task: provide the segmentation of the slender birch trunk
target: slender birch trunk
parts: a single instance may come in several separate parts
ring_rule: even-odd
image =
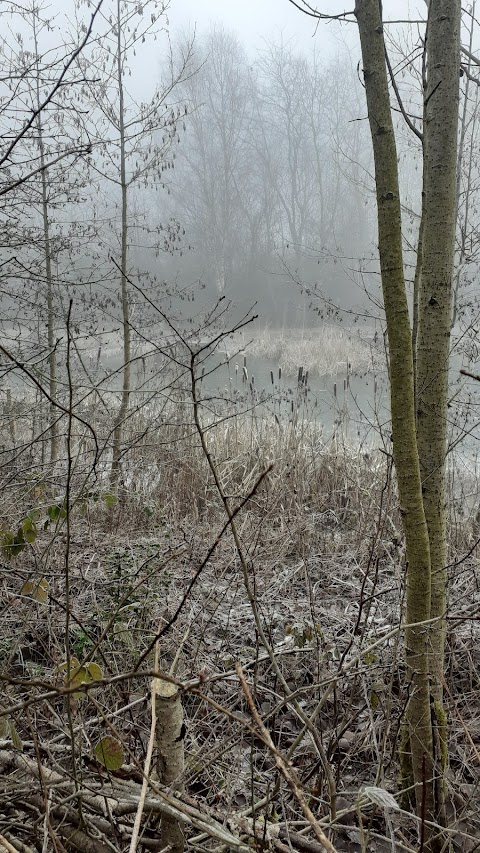
[[[359,28],[369,121],[374,153],[380,264],[389,349],[393,450],[406,543],[406,553],[408,562],[405,646],[410,696],[407,712],[412,769],[417,813],[432,821],[436,818],[433,779],[433,739],[430,700],[429,659],[429,630],[423,623],[430,618],[430,548],[422,496],[422,489],[416,433],[412,337],[403,266],[401,215],[396,146],[390,103],[381,10],[378,0],[357,0],[355,11]],[[431,850],[431,832],[427,827],[424,851]]]
[[[457,146],[459,98],[460,40],[460,0],[437,0],[429,5],[427,32],[427,83],[424,112],[424,197],[422,270],[420,286],[418,338],[417,347],[417,437],[423,489],[423,501],[429,537],[431,566],[431,617],[436,620],[430,631],[430,669],[435,742],[434,765],[438,782],[436,794],[438,807],[443,801],[443,772],[447,758],[445,715],[442,704],[443,696],[446,594],[447,589],[446,496],[446,475],[448,379],[453,292],[453,274],[457,205]]]
[[[476,4],[474,0],[471,10],[468,50],[467,75],[461,113],[458,148],[456,186],[457,224],[460,240],[453,291],[453,300],[451,325],[452,331],[456,323],[458,308],[458,298],[461,279],[467,253],[467,239],[470,210],[472,198],[472,174],[475,161],[474,148],[477,136],[478,100],[478,86],[475,87],[475,106],[470,120],[468,116],[468,107],[470,100],[470,77],[472,62]],[[470,140],[467,160],[468,164],[462,216],[460,214],[460,200],[462,169],[465,158],[466,140],[467,127],[470,127]]]
[[[412,339],[413,357],[415,413],[417,413],[417,354],[420,306],[420,292],[422,269],[423,247],[424,217],[424,186],[422,182],[422,190],[421,211],[419,229],[417,243],[417,252],[413,288],[412,323]]]
[[[121,25],[121,1],[117,0],[117,80],[119,96],[119,135],[120,157],[121,211],[121,258],[120,262],[121,276],[121,292],[123,343],[123,359],[122,392],[120,406],[114,424],[111,477],[112,489],[117,489],[120,475],[120,464],[123,427],[129,404],[131,376],[131,341],[129,311],[129,300],[127,282],[127,240],[128,236],[127,203],[125,116],[122,58]]]
[[[56,401],[57,391],[57,356],[55,346],[54,286],[52,270],[50,229],[48,198],[47,173],[45,167],[45,149],[41,114],[39,110],[36,122],[41,171],[42,204],[41,208],[42,212],[44,259],[45,265],[45,277],[47,288],[47,340],[49,352],[48,358],[49,378],[49,396],[52,401]],[[59,434],[58,411],[53,402],[51,402],[49,408],[50,459],[50,463],[56,463],[59,453]],[[33,30],[35,53],[37,64],[36,87],[36,95],[37,109],[41,104],[38,60],[38,44],[36,20],[37,11],[34,9],[33,20]]]

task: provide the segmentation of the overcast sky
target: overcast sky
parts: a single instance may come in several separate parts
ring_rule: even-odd
[[[237,32],[246,45],[256,47],[263,38],[274,39],[277,34],[282,32],[286,38],[294,38],[299,44],[308,46],[314,37],[320,40],[328,51],[334,52],[339,42],[353,44],[359,39],[354,23],[340,24],[336,22],[317,21],[302,13],[287,0],[172,0],[169,13],[172,29],[198,26],[198,30],[205,30],[211,23],[221,22],[227,27]],[[412,18],[422,14],[426,7],[424,0],[383,0],[384,18]],[[337,13],[354,8],[354,0],[310,0],[312,6],[326,13]]]
[[[257,50],[263,47],[265,41],[291,40],[298,49],[307,52],[314,47],[328,59],[340,55],[344,59],[346,50],[350,50],[355,65],[360,55],[358,29],[355,23],[323,20],[319,21],[303,13],[288,0],[169,0],[167,14],[171,41],[174,47],[179,37],[196,32],[199,37],[214,24],[221,25],[237,34],[240,41],[253,59]],[[131,65],[133,73],[128,89],[137,97],[149,98],[161,76],[162,54],[161,39],[156,42],[149,38]],[[412,19],[417,20],[424,17],[426,9],[425,0],[383,0],[384,20]],[[318,7],[322,12],[335,14],[353,9],[356,0],[310,0],[312,7]],[[54,6],[64,3],[70,4],[71,0],[51,0]],[[390,27],[391,35],[402,28]],[[152,69],[156,66],[158,74],[152,74]],[[108,6],[113,0],[105,0]]]
[[[221,21],[226,27],[236,31],[244,43],[255,46],[263,38],[271,38],[281,31],[287,37],[293,37],[300,42],[311,42],[315,32],[315,21],[300,12],[287,0],[199,0],[173,0],[170,9],[169,16],[173,28],[197,25],[198,29],[203,30],[213,23]],[[338,34],[340,27],[335,24],[327,29]],[[350,24],[341,28],[346,31]]]
[[[358,28],[354,23],[319,21],[303,13],[287,0],[168,0],[168,16],[170,37],[174,47],[178,37],[194,31],[200,36],[214,24],[220,24],[237,34],[241,42],[254,59],[255,50],[263,46],[264,41],[292,40],[298,49],[308,52],[314,46],[328,58],[345,53],[346,48],[351,50],[355,63],[359,54]],[[161,39],[156,42],[148,38],[134,61],[131,57],[132,77],[129,85],[132,92],[136,97],[149,98],[158,82],[161,74],[162,56]],[[384,20],[411,19],[423,18],[426,10],[425,0],[383,0]],[[62,12],[70,18],[74,0],[43,0],[42,5],[54,16],[56,27],[62,27]],[[326,13],[338,14],[354,8],[354,0],[310,0],[311,5]],[[104,7],[106,12],[111,7],[112,0],[105,0]],[[83,7],[84,18],[87,22],[91,11]],[[57,33],[51,33],[52,42],[58,43]],[[156,65],[157,73],[151,73]],[[391,27],[392,34],[397,28]]]

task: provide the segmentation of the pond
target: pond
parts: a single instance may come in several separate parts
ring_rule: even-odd
[[[323,427],[326,442],[335,436],[340,436],[349,443],[379,441],[379,429],[388,428],[389,415],[387,375],[382,371],[355,373],[348,370],[325,376],[310,374],[300,366],[296,376],[286,376],[275,360],[256,355],[241,353],[232,359],[220,354],[208,360],[200,386],[202,395],[209,404],[219,398],[230,401],[236,412],[264,418],[271,418],[273,422],[291,423],[315,422]]]
[[[378,369],[368,369],[349,339],[339,342],[337,334],[337,369],[324,375],[303,369],[300,360],[294,376],[279,368],[279,359],[241,350],[235,355],[217,351],[205,361],[197,389],[204,402],[204,411],[261,419],[275,427],[289,425],[315,424],[322,427],[325,443],[334,438],[352,446],[380,447],[388,443],[390,434],[388,377],[380,361]],[[450,444],[455,448],[455,460],[467,470],[476,472],[480,445],[480,383],[461,377],[462,357],[454,353],[451,360],[451,400],[449,408]],[[75,364],[77,400],[85,395],[91,387],[89,380],[98,383],[102,394],[111,398],[112,411],[116,406],[121,384],[122,353],[119,336],[108,335],[100,356],[97,340],[82,340],[83,365],[87,368],[88,380],[79,365]],[[132,386],[131,405],[135,407],[158,393],[158,399],[167,400],[169,393],[169,378],[174,377],[167,359],[156,355],[146,359],[147,369],[140,349],[139,356],[132,366]],[[4,378],[4,392],[10,386],[12,398],[18,400],[35,399],[35,388],[16,370]],[[180,382],[174,382],[180,398],[189,399],[189,380],[186,374]],[[48,382],[46,365],[42,365],[43,371],[37,375],[47,388]],[[352,351],[357,358],[360,369],[353,369],[349,363]],[[322,343],[312,340],[312,344],[321,350]],[[479,372],[475,365],[467,365],[474,372]]]
[[[336,374],[321,376],[307,373],[300,367],[296,376],[287,376],[279,369],[278,361],[261,356],[242,353],[232,359],[224,353],[210,358],[206,365],[204,378],[199,385],[206,404],[210,406],[219,399],[230,402],[232,412],[272,420],[272,427],[276,423],[301,425],[314,422],[322,427],[326,443],[335,437],[354,447],[388,445],[391,432],[388,377],[386,371],[364,371],[340,370]],[[462,358],[453,354],[450,371],[451,397],[448,410],[449,424],[449,445],[455,465],[476,478],[479,466],[480,434],[480,383],[461,376]]]

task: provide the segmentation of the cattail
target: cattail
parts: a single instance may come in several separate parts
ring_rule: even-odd
[[[270,371],[270,376],[272,385],[274,385],[274,377],[273,370]]]

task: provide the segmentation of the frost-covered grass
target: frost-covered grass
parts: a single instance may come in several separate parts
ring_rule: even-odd
[[[20,453],[3,474],[0,522],[15,532],[27,513],[37,519],[38,539],[18,555],[0,563],[0,582],[7,605],[0,630],[0,661],[12,708],[35,699],[35,736],[54,747],[41,759],[70,779],[72,751],[59,667],[65,661],[66,609],[72,610],[67,624],[71,659],[94,661],[104,674],[105,683],[86,697],[75,699],[74,721],[95,745],[109,723],[128,760],[141,764],[150,724],[148,675],[139,671],[139,661],[161,631],[161,667],[167,669],[175,659],[187,724],[185,790],[206,813],[212,800],[229,815],[262,798],[280,814],[288,807],[292,825],[303,820],[298,809],[275,792],[276,766],[261,740],[252,747],[250,719],[237,713],[245,705],[234,664],[241,662],[245,676],[252,682],[264,722],[285,756],[298,736],[292,759],[301,772],[305,792],[315,797],[318,816],[330,830],[338,851],[352,849],[349,839],[333,821],[332,812],[339,803],[353,815],[359,814],[359,792],[379,782],[397,794],[396,734],[408,697],[398,629],[404,597],[405,558],[401,523],[388,443],[377,442],[369,449],[347,445],[341,423],[333,439],[327,440],[318,421],[250,409],[239,412],[208,396],[199,410],[204,448],[193,420],[190,401],[134,411],[125,425],[121,488],[116,503],[102,478],[102,460],[92,469],[93,442],[88,433],[76,457],[70,485],[70,528],[59,514],[48,515],[48,507],[59,506],[65,486],[65,456],[53,468],[42,461],[37,441],[25,463]],[[447,661],[450,743],[455,789],[461,791],[470,840],[480,833],[472,742],[478,730],[478,623],[480,572],[475,546],[479,524],[465,512],[467,490],[460,499],[448,498],[450,560],[460,559],[452,574]],[[304,714],[313,717],[332,773],[329,783],[318,769],[318,751],[291,708],[296,698]],[[28,714],[12,711],[12,722],[25,745],[23,754],[8,745],[8,756],[35,754]],[[106,776],[92,762],[80,766],[91,790],[105,790]],[[26,583],[42,577],[52,594],[46,603],[33,600]],[[390,820],[401,820],[401,831],[415,850],[417,824],[394,811]],[[110,426],[99,407],[89,413],[100,441]],[[235,519],[238,547],[231,533],[219,487],[232,510],[242,507]],[[5,772],[0,778],[2,802],[19,789]],[[24,832],[33,850],[37,825],[29,810]],[[54,705],[38,694],[38,684],[60,689]],[[26,408],[16,438],[29,438]],[[388,830],[376,815],[376,833],[384,839]],[[279,674],[290,697],[287,702],[279,689]],[[478,483],[468,482],[468,495],[478,491]],[[64,788],[55,787],[51,797],[64,796]],[[361,826],[371,818],[368,806]],[[222,798],[230,790],[236,799]]]

